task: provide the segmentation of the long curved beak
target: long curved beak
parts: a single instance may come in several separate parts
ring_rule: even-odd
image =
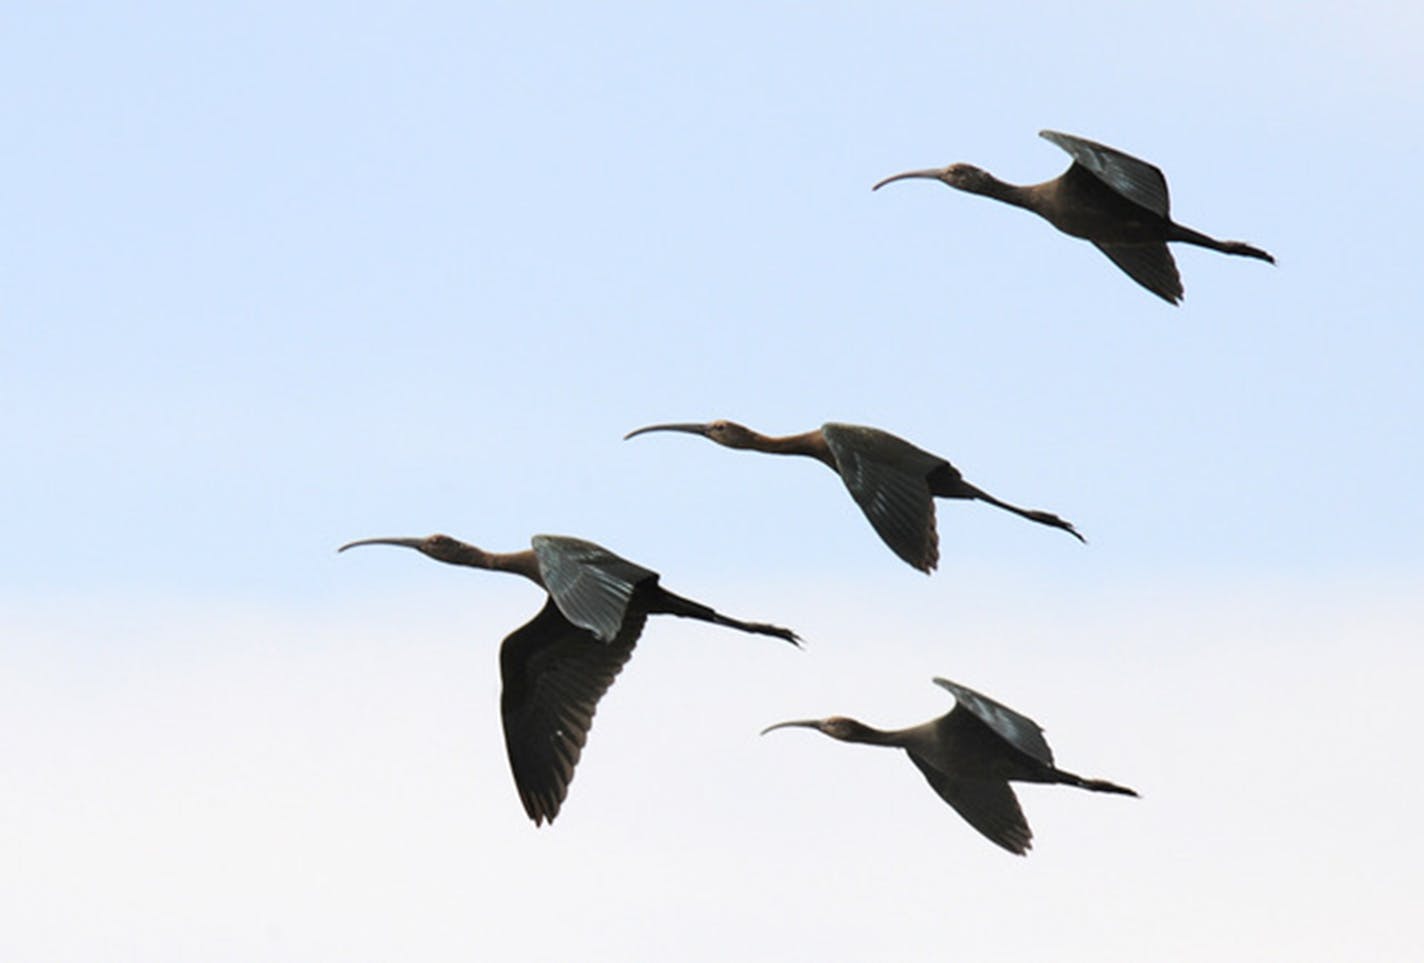
[[[350,548],[368,545],[393,545],[413,548],[419,550],[426,540],[422,538],[371,538],[351,542],[341,546],[337,551],[343,552]]]
[[[820,720],[798,720],[778,723],[767,727],[760,732],[762,736],[774,730],[791,727],[803,727],[815,729],[819,731],[821,726]]]
[[[646,426],[639,428],[628,433],[624,436],[624,441],[641,434],[659,431],[675,431],[706,436],[708,432],[708,426],[704,423],[669,423]]]
[[[886,178],[873,185],[872,190],[874,191],[891,182],[906,179],[931,179],[938,180],[944,169],[940,168],[903,172]]]

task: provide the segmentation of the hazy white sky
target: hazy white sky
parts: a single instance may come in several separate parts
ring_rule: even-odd
[[[0,609],[0,959],[30,961],[582,959],[1408,960],[1424,952],[1412,920],[1424,881],[1412,744],[1420,729],[1424,328],[1411,226],[1421,222],[1419,10],[1406,4],[977,4],[725,4],[697,13],[639,4],[128,4],[22,6],[0,15],[0,108],[10,144],[0,205],[0,438],[7,450]],[[513,793],[498,729],[497,642],[542,604],[532,586],[395,552],[334,555],[351,538],[438,531],[508,551],[537,531],[583,535],[662,572],[669,587],[739,616],[794,626],[808,648],[657,620],[601,710],[563,815],[536,831]],[[1279,266],[1181,248],[1186,303],[1171,309],[1128,281],[1096,251],[1006,207],[921,182],[871,194],[883,175],[963,159],[1020,182],[1053,177],[1067,160],[1035,133],[1044,126],[1090,136],[1162,165],[1184,224],[1270,249]],[[1021,790],[1036,848],[1025,861],[996,850],[955,817],[900,754],[759,728],[777,720],[843,712],[885,727],[919,722],[949,707],[931,675],[961,680],[1039,720],[1065,768],[1138,787],[1141,801],[1038,786]],[[948,457],[990,492],[1071,518],[1089,545],[981,506],[941,504],[942,572],[926,580],[885,551],[837,481],[819,465],[728,452],[687,437],[618,438],[639,424],[723,416],[781,434],[835,419],[883,426]]]

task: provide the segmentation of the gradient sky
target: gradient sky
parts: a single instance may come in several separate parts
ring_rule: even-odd
[[[0,215],[0,439],[6,447],[0,605],[0,958],[19,961],[354,960],[1410,960],[1424,954],[1414,917],[1424,880],[1416,766],[1424,589],[1424,316],[1419,295],[1424,11],[1408,3],[1239,3],[721,4],[699,13],[650,4],[27,4],[0,13],[0,111],[8,136]],[[388,550],[334,555],[351,538],[439,532],[510,551],[539,531],[585,536],[663,573],[665,584],[733,615],[794,626],[807,651],[674,620],[656,620],[600,712],[565,809],[552,829],[526,821],[508,775],[498,723],[497,642],[543,604],[533,586]],[[1278,266],[1177,246],[1187,300],[1173,309],[1132,283],[1097,252],[1018,211],[921,181],[870,193],[883,175],[962,159],[1021,183],[1055,176],[1068,158],[1035,134],[1046,126],[1107,142],[1164,168],[1180,222],[1272,251]],[[902,755],[761,726],[839,712],[885,727],[913,724],[949,708],[934,674],[972,685],[1042,722],[1063,767],[1138,787],[1141,801],[1031,785],[1019,792],[1037,839],[1027,860],[997,851],[945,808]],[[837,481],[818,464],[724,451],[691,437],[619,438],[642,423],[719,417],[786,434],[834,419],[881,426],[943,455],[995,495],[1071,518],[1089,545],[980,505],[940,504],[942,571],[926,580],[885,550]]]

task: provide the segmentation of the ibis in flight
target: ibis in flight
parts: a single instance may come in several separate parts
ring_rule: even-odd
[[[533,581],[549,594],[545,605],[533,619],[507,636],[500,647],[501,713],[509,762],[523,806],[536,825],[553,822],[567,793],[598,703],[630,657],[649,615],[675,615],[798,643],[798,636],[787,628],[729,618],[700,603],[672,593],[659,584],[659,574],[627,560],[594,543],[566,536],[534,535],[529,550],[506,553],[489,552],[440,533],[423,538],[376,538],[350,542],[338,551],[365,545],[392,545],[413,548],[434,559],[451,564],[514,573]]]
[[[763,733],[786,727],[809,727],[841,741],[903,748],[937,794],[988,840],[1016,855],[1024,855],[1031,847],[1032,835],[1010,781],[1065,784],[1093,791],[1138,796],[1134,790],[1102,780],[1087,779],[1055,767],[1052,754],[1039,726],[1032,720],[971,689],[940,677],[933,681],[953,694],[956,704],[948,714],[913,727],[882,731],[850,718],[836,716],[818,720],[789,721],[770,726]]]
[[[1112,261],[1139,284],[1172,304],[1180,302],[1184,290],[1167,241],[1181,242],[1275,263],[1271,254],[1243,242],[1218,240],[1174,222],[1170,216],[1167,182],[1160,168],[1103,144],[1046,129],[1039,135],[1065,150],[1073,160],[1069,168],[1057,178],[1033,185],[1011,185],[972,165],[959,162],[942,168],[908,171],[880,180],[872,190],[901,179],[934,179],[957,189],[987,196],[1032,211],[1066,234],[1091,241]]]
[[[831,422],[806,433],[779,437],[763,435],[734,422],[721,420],[704,423],[678,423],[651,425],[630,432],[625,439],[649,432],[674,431],[700,435],[728,448],[813,457],[837,473],[877,533],[896,555],[918,570],[929,573],[936,567],[939,555],[933,498],[980,500],[1036,522],[1063,530],[1084,542],[1072,524],[1049,512],[1022,508],[1000,500],[966,481],[951,463],[896,436],[876,428]]]

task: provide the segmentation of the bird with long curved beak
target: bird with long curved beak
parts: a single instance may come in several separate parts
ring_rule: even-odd
[[[529,817],[538,825],[555,820],[565,799],[598,704],[632,654],[649,615],[673,615],[703,621],[749,633],[772,636],[799,646],[798,636],[788,628],[733,619],[701,603],[675,594],[660,586],[658,574],[591,542],[566,536],[535,535],[528,550],[506,553],[490,552],[438,533],[424,538],[372,538],[341,545],[340,551],[367,545],[388,545],[411,548],[444,563],[518,574],[534,582],[549,594],[544,607],[533,619],[507,636],[500,647],[501,711],[508,758],[520,798]]]
[[[1019,507],[1000,500],[966,481],[950,462],[878,428],[829,422],[814,431],[779,437],[763,435],[732,421],[719,420],[706,423],[671,423],[646,426],[627,433],[625,440],[647,433],[664,431],[697,434],[728,448],[811,457],[835,471],[885,544],[900,558],[918,570],[929,573],[937,566],[939,555],[934,498],[979,500],[1043,525],[1062,529],[1081,541],[1085,541],[1072,524],[1052,513]]]
[[[1159,168],[1104,144],[1046,129],[1039,135],[1065,150],[1074,161],[1061,176],[1039,184],[1017,185],[1004,182],[978,167],[962,163],[895,174],[874,184],[872,191],[899,180],[931,179],[956,189],[985,196],[1032,211],[1066,234],[1090,241],[1139,284],[1170,303],[1179,303],[1184,292],[1177,266],[1165,242],[1180,242],[1274,263],[1273,255],[1243,242],[1218,240],[1172,221],[1166,179]]]
[[[844,716],[782,722],[763,729],[762,734],[789,727],[812,728],[839,741],[902,748],[939,796],[990,841],[1019,856],[1031,849],[1032,833],[1009,781],[1066,784],[1092,791],[1137,796],[1136,791],[1104,780],[1088,779],[1055,767],[1052,754],[1036,722],[973,690],[940,677],[933,681],[955,697],[955,706],[948,714],[906,729],[881,730]]]

